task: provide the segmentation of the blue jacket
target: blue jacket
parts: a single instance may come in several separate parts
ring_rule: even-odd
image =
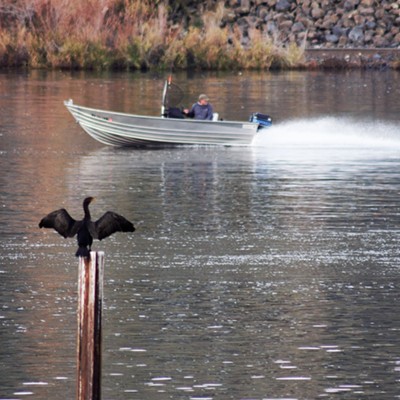
[[[213,116],[213,109],[211,105],[209,103],[205,105],[202,105],[198,103],[194,103],[190,111],[187,115],[192,118],[200,120],[212,120]]]

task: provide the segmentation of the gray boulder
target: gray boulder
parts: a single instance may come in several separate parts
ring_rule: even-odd
[[[353,43],[362,44],[364,40],[364,34],[363,27],[361,26],[355,26],[349,33],[349,38]]]

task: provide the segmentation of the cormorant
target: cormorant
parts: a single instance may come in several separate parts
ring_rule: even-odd
[[[43,218],[39,224],[39,228],[54,228],[59,234],[65,238],[69,237],[73,237],[77,234],[78,249],[75,255],[78,257],[90,258],[90,254],[93,238],[101,240],[109,236],[118,231],[125,232],[135,232],[133,224],[122,216],[112,211],[108,211],[100,218],[96,222],[92,221],[89,209],[89,204],[95,199],[92,197],[86,197],[83,202],[84,216],[83,220],[77,221],[72,218],[66,209],[60,209],[52,212]]]

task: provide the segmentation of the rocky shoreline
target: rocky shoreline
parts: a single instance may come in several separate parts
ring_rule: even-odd
[[[371,0],[344,0],[340,1],[324,0],[229,0],[225,2],[225,13],[222,23],[239,27],[244,34],[244,38],[249,36],[245,34],[255,28],[265,32],[284,44],[294,42],[300,45],[304,43],[306,48],[400,48],[400,2],[383,0],[379,1]]]
[[[309,49],[305,50],[305,67],[308,69],[352,69],[356,68],[371,69],[387,69],[387,68],[399,70],[400,68],[400,49],[380,48],[360,48],[334,49],[331,48],[327,49]]]
[[[123,2],[116,0],[107,0],[107,6],[100,8],[95,3],[72,0],[67,3],[62,0],[37,0],[32,8],[14,8],[14,0],[4,0],[6,5],[0,6],[0,68],[27,68],[105,70],[154,70],[173,69],[177,70],[194,69],[198,70],[345,69],[357,68],[372,69],[400,69],[400,1],[376,0],[194,0],[171,2],[167,0],[148,1],[134,0]]]
[[[274,42],[284,46],[295,43],[304,49],[304,64],[299,66],[308,69],[318,68],[331,69],[363,68],[380,69],[388,68],[400,69],[400,1],[350,0],[226,0],[224,4],[224,13],[221,26],[240,31],[241,42],[244,47],[252,47],[252,32],[260,31],[272,38]],[[217,7],[218,0],[210,0],[206,3],[189,5],[185,13],[188,27],[195,22],[195,16]]]

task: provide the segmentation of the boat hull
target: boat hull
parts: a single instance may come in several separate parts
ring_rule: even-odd
[[[187,119],[176,119],[159,117],[145,116],[101,110],[75,105],[72,100],[63,102],[67,108],[82,128],[92,137],[103,144],[115,146],[132,146],[136,147],[147,146],[204,145],[239,145],[243,146],[251,144],[260,127],[259,123],[251,122],[227,121],[203,121]]]

